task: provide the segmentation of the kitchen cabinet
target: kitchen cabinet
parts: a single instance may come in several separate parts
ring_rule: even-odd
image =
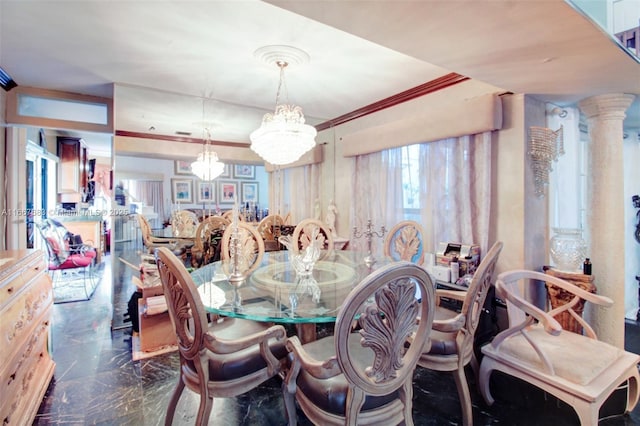
[[[58,189],[58,194],[83,194],[86,190],[88,178],[88,167],[87,148],[83,140],[79,138],[65,137],[57,137],[57,154],[59,158]],[[78,202],[84,201],[80,198]]]

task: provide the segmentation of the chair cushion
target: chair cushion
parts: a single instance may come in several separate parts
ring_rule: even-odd
[[[67,258],[64,262],[60,264],[50,263],[49,268],[51,270],[71,269],[76,268],[89,266],[93,262],[93,257],[80,255],[81,254],[75,254],[67,257]]]
[[[301,369],[297,382],[298,391],[302,392],[306,397],[323,410],[337,415],[345,416],[346,400],[348,385],[345,377],[341,375],[328,379],[318,379]],[[316,360],[324,360],[336,355],[334,337],[330,336],[304,345],[304,349]],[[358,358],[362,360],[364,365],[370,365],[374,355],[370,349],[362,347],[360,343],[361,336],[355,332],[349,339],[349,346],[353,354],[359,351]],[[391,394],[382,396],[366,396],[362,411],[378,408],[392,402],[398,398],[398,391]]]
[[[532,338],[548,356],[557,376],[580,385],[587,385],[602,373],[620,357],[624,355],[624,351],[606,343],[581,335],[563,330],[558,336],[549,335],[540,325],[529,327],[529,334]],[[506,339],[498,348],[497,353],[503,353],[515,358],[525,366],[542,372],[543,365],[533,348],[526,340],[522,334],[519,333]]]
[[[216,354],[212,352],[208,352],[209,358],[209,375],[211,380],[216,381],[225,381],[240,378],[265,368],[267,365],[260,353],[259,345],[255,345],[249,348],[229,354]],[[268,328],[270,324],[234,318],[225,318],[220,322],[211,324],[210,329],[218,338],[223,339],[236,340],[247,336],[251,334],[261,332]],[[277,359],[284,359],[287,355],[287,351],[285,345],[286,339],[278,343],[275,339],[271,339],[270,346],[272,352]]]
[[[457,354],[456,339],[457,333],[449,333],[432,330],[430,335],[431,343],[431,348],[428,354],[441,355],[452,355]],[[435,314],[435,320],[445,320],[453,318],[458,315],[458,313],[440,306],[437,306]]]

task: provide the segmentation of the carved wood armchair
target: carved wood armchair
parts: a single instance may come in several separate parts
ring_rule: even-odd
[[[170,316],[177,335],[180,360],[180,376],[170,400],[164,425],[171,425],[178,402],[185,386],[201,396],[195,425],[207,425],[214,397],[230,397],[240,395],[257,386],[280,372],[285,362],[287,354],[285,346],[286,336],[283,326],[270,326],[264,323],[234,318],[225,318],[208,324],[206,313],[195,284],[184,266],[183,262],[166,248],[158,248],[157,253],[157,263]]]
[[[147,219],[142,214],[136,214],[142,237],[143,244],[147,249],[150,254],[153,254],[156,248],[161,247],[166,247],[172,250],[174,254],[181,255],[185,253],[186,249],[191,243],[189,242],[184,242],[176,238],[170,237],[158,237],[154,236],[150,225]]]
[[[492,342],[482,348],[483,357],[479,377],[480,392],[490,406],[494,401],[490,391],[489,379],[492,371],[497,370],[530,383],[564,401],[575,409],[582,425],[597,425],[601,406],[620,384],[628,382],[626,412],[631,411],[639,400],[639,380],[638,366],[640,356],[598,340],[594,331],[586,321],[572,309],[582,300],[606,307],[615,303],[610,299],[584,290],[562,279],[535,271],[515,270],[502,273],[498,276],[496,286],[498,295],[507,301],[510,327],[497,335]],[[534,282],[545,282],[575,295],[572,301],[555,309],[546,311],[531,304],[524,298],[524,288]],[[583,327],[584,335],[565,330],[555,318],[564,312],[569,312]]]
[[[417,360],[424,347],[429,347],[429,338],[434,311],[434,286],[428,274],[419,266],[405,262],[397,262],[383,267],[372,273],[349,293],[338,316],[335,328],[335,335],[302,345],[296,336],[290,338],[287,344],[292,362],[284,384],[285,405],[290,425],[297,425],[295,401],[314,424],[351,425],[389,425],[402,423],[412,425],[412,412],[413,374]],[[417,286],[423,296],[420,303],[415,297]],[[404,346],[409,339],[410,345]],[[356,331],[353,324],[358,324]]]
[[[330,231],[323,222],[315,219],[304,219],[296,225],[291,239],[294,250],[297,248],[297,253],[304,250],[309,246],[314,235],[319,242],[324,251],[321,255],[320,259],[324,259],[332,254],[334,247],[334,241]],[[315,229],[320,232],[314,233]]]
[[[418,366],[438,371],[448,371],[453,372],[462,410],[463,425],[471,425],[473,421],[472,407],[469,389],[465,374],[465,366],[471,364],[474,374],[478,374],[478,364],[474,350],[474,338],[477,331],[481,313],[488,293],[493,281],[493,277],[496,264],[503,246],[503,242],[496,242],[485,256],[476,271],[467,291],[459,291],[439,289],[435,292],[438,298],[447,298],[461,301],[463,305],[459,313],[437,305],[433,326],[432,343],[430,349],[424,351],[418,362]]]
[[[264,241],[253,225],[238,221],[237,224],[238,225],[239,253],[240,273],[247,274],[254,270],[260,265],[265,252]],[[232,260],[231,246],[234,229],[234,225],[229,225],[224,231],[221,242],[221,260]],[[227,267],[230,265],[223,265]]]
[[[173,213],[171,216],[171,224],[173,232],[173,236],[177,238],[191,238],[195,237],[195,233],[199,224],[198,216],[194,212],[187,210],[181,210]]]
[[[204,219],[199,225],[196,231],[194,244],[191,250],[191,260],[192,266],[197,267],[208,264],[214,261],[220,260],[221,246],[221,242],[224,231],[230,224],[228,220],[219,216],[211,216]]]
[[[424,264],[424,231],[422,227],[418,222],[407,220],[398,223],[390,230],[384,242],[384,255],[395,260],[405,260],[420,265]]]

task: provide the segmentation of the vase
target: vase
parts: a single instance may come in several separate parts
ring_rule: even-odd
[[[552,228],[554,234],[550,240],[550,255],[555,265],[555,268],[562,271],[574,272],[579,270],[586,255],[587,247],[586,243],[582,237],[582,230],[575,228]]]

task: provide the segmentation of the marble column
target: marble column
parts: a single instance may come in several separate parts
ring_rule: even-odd
[[[626,94],[606,94],[588,98],[579,102],[579,107],[588,119],[590,142],[590,153],[588,218],[591,240],[590,255],[593,265],[594,282],[597,288],[597,293],[611,298],[614,302],[613,306],[606,308],[597,308],[592,310],[592,323],[595,331],[600,339],[621,348],[624,348],[624,330],[625,270],[624,257],[625,243],[624,210],[623,135],[623,123],[625,113],[635,96]]]

